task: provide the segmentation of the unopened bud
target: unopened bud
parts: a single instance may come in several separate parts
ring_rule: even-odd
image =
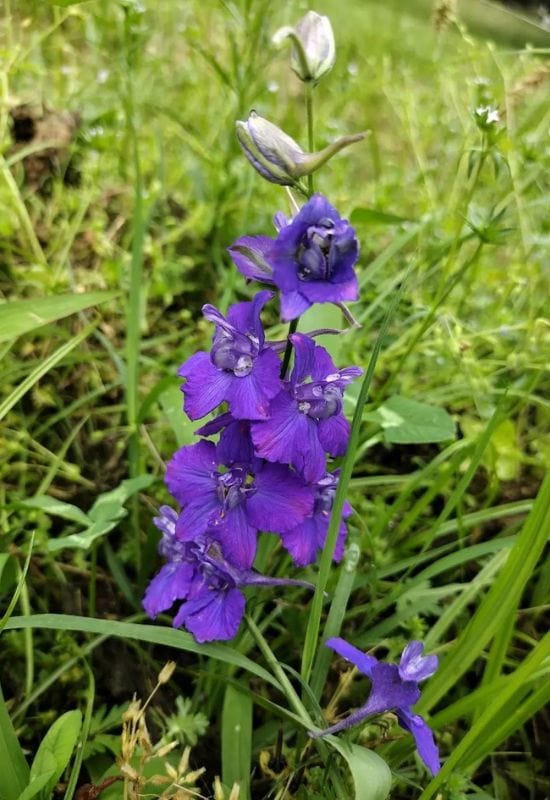
[[[158,683],[162,685],[168,682],[171,678],[176,668],[176,661],[168,661],[165,665],[160,672],[158,676]]]
[[[322,150],[312,153],[305,152],[296,141],[275,125],[253,111],[246,122],[236,121],[237,136],[245,154],[256,170],[268,181],[281,185],[294,185],[298,179],[315,171],[339,151],[350,144],[362,140],[366,136],[367,132],[342,137],[330,144]]]
[[[291,67],[302,81],[317,81],[333,67],[335,60],[335,45],[333,31],[329,18],[309,10],[304,17],[298,22],[294,28],[288,26],[280,29],[273,37],[274,44],[279,45],[285,38],[290,38],[293,44],[291,54]]]

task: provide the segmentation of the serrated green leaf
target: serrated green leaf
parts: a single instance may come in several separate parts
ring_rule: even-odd
[[[384,800],[389,796],[392,780],[390,769],[384,760],[371,750],[345,741],[334,736],[328,736],[324,738],[346,761],[352,776],[355,790],[354,800]]]
[[[443,409],[421,402],[409,399],[399,395],[395,395],[390,398],[376,410],[364,415],[367,420],[379,423],[383,429],[385,442],[396,444],[415,444],[439,442],[454,439],[456,434],[455,424],[451,416]]]
[[[72,504],[66,503],[46,495],[38,495],[21,502],[20,505],[25,507],[38,509],[50,514],[87,526],[90,524],[90,520],[86,514],[80,509]]]
[[[127,512],[124,505],[131,496],[149,486],[154,481],[154,477],[150,475],[142,475],[134,478],[125,480],[115,489],[99,496],[90,510],[87,519],[88,527],[82,532],[54,539],[50,539],[48,543],[48,551],[55,552],[65,548],[88,549],[94,541],[112,530],[120,520],[126,516]]]
[[[82,294],[70,294],[54,295],[30,300],[12,301],[0,305],[0,342],[14,339],[21,335],[85,309],[112,299],[120,293],[116,291],[99,291]]]

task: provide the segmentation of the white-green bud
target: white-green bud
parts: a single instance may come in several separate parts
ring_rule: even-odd
[[[313,172],[321,166],[340,150],[348,145],[361,140],[366,136],[366,132],[340,138],[320,151],[312,153],[305,152],[295,140],[275,125],[253,111],[247,121],[236,121],[237,137],[246,156],[257,171],[268,181],[281,185],[294,185],[300,178]]]
[[[312,81],[316,82],[333,67],[335,60],[335,42],[332,28],[329,18],[309,10],[304,17],[298,22],[294,28],[287,26],[277,31],[273,37],[273,42],[278,45],[287,38],[292,40],[291,60],[291,67],[302,81]]]

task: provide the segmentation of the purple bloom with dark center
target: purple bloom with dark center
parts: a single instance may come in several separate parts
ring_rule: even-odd
[[[223,546],[226,556],[240,568],[249,568],[255,558],[257,531],[284,532],[296,526],[311,513],[313,506],[313,492],[291,468],[280,464],[271,464],[257,458],[242,464],[229,459],[221,464],[216,446],[211,442],[203,440],[195,444],[178,449],[168,464],[165,480],[170,492],[183,508],[178,520],[176,534],[181,541],[193,540],[212,529]]]
[[[312,514],[301,523],[291,530],[280,535],[284,546],[290,554],[295,564],[299,566],[306,566],[314,562],[318,551],[323,548],[326,538],[338,482],[338,472],[327,474],[312,486],[314,493],[314,505]],[[339,561],[343,555],[347,531],[345,523],[341,521],[333,559]],[[346,501],[342,515],[344,519],[352,514],[351,506]]]
[[[315,303],[352,301],[358,298],[358,283],[354,268],[359,252],[357,239],[353,228],[321,194],[315,194],[289,223],[281,227],[275,240],[265,236],[251,237],[241,237],[228,250],[237,267],[245,277],[275,284],[281,290],[281,314],[283,320],[293,320]]]
[[[235,304],[230,307],[226,318],[213,306],[206,304],[202,309],[205,317],[216,325],[211,352],[199,351],[188,359],[178,370],[178,375],[187,379],[182,389],[185,396],[184,409],[191,420],[201,418],[224,402],[228,402],[234,418],[255,420],[267,418],[269,402],[280,390],[280,364],[278,356],[269,346],[265,346],[265,337],[260,318],[261,309],[273,295],[270,291],[260,291],[253,300]]]
[[[244,613],[245,601],[241,588],[250,585],[272,585],[313,587],[305,582],[281,579],[270,579],[252,570],[240,568],[228,560],[218,539],[210,532],[198,537],[195,541],[181,542],[176,533],[178,514],[169,506],[161,506],[159,516],[153,520],[163,535],[158,550],[168,561],[151,581],[146,591],[143,604],[148,615],[153,618],[180,601],[180,606],[172,623],[175,628],[183,626],[200,642],[232,639],[236,634]]]
[[[396,714],[400,725],[414,736],[419,755],[434,776],[440,769],[438,749],[432,731],[421,716],[412,712],[412,708],[420,698],[419,683],[434,674],[438,666],[438,660],[435,655],[423,656],[424,645],[418,641],[413,641],[408,644],[403,652],[399,665],[380,662],[374,657],[364,653],[337,636],[326,641],[326,645],[353,664],[370,679],[372,686],[370,694],[365,704],[345,719],[319,732],[309,733],[314,737],[337,733],[362,721],[369,716],[392,711]]]
[[[275,398],[271,401],[269,419],[251,424],[251,434],[258,455],[270,461],[291,464],[311,483],[321,480],[326,472],[326,452],[333,456],[342,456],[346,450],[351,426],[343,414],[343,393],[345,386],[362,373],[361,368],[353,367],[337,370],[326,350],[304,334],[292,334],[290,338],[294,347],[294,367],[289,380]]]

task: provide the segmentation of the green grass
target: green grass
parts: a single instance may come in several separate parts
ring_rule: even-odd
[[[278,27],[295,22],[307,7],[296,0],[276,7],[266,0],[211,3],[92,0],[73,5],[11,0],[0,23],[0,354],[3,380],[0,401],[0,590],[2,629],[0,716],[3,720],[0,764],[12,764],[8,779],[0,768],[0,798],[18,797],[28,779],[28,766],[56,716],[80,708],[87,738],[94,711],[148,695],[163,662],[177,652],[178,672],[152,703],[170,714],[180,693],[211,721],[192,753],[192,767],[207,766],[200,791],[211,796],[214,778],[245,781],[242,797],[263,798],[294,780],[289,798],[384,797],[387,789],[386,758],[393,772],[392,798],[535,798],[549,792],[544,770],[549,650],[543,622],[548,610],[548,433],[548,147],[548,31],[500,6],[483,2],[459,2],[460,22],[434,31],[429,2],[319,2],[315,7],[333,20],[338,54],[334,71],[315,88],[315,146],[347,133],[369,129],[369,136],[331,161],[314,183],[346,217],[352,215],[361,243],[361,299],[352,310],[364,327],[344,337],[323,339],[338,363],[372,365],[366,397],[350,391],[348,417],[356,413],[348,495],[354,507],[348,552],[340,567],[331,566],[328,551],[319,566],[302,572],[318,586],[314,601],[302,593],[250,595],[248,628],[244,623],[233,645],[197,646],[189,635],[138,617],[144,585],[158,566],[152,515],[167,496],[161,477],[175,447],[192,442],[195,425],[183,418],[176,368],[194,351],[208,346],[211,330],[199,315],[203,302],[227,306],[252,294],[227,257],[226,248],[240,234],[272,233],[271,215],[288,204],[281,188],[261,181],[242,157],[233,126],[254,108],[306,145],[304,92],[269,38]],[[442,664],[425,688],[420,708],[431,717],[447,765],[431,783],[390,718],[314,750],[305,734],[338,692],[338,663],[322,645],[323,637],[339,634],[394,660],[410,638],[425,639]],[[447,409],[457,426],[457,442],[401,446],[387,441],[371,413],[395,394]],[[41,146],[29,140],[14,148],[10,109],[18,105],[79,115],[78,127],[53,172],[42,164],[37,187],[24,171]],[[55,540],[81,533],[96,499],[120,488],[119,504],[89,547],[56,549]],[[69,800],[86,779],[99,784],[116,760],[108,748],[87,759],[76,750],[65,772]],[[290,562],[267,536],[259,549],[265,570],[284,575]],[[487,104],[499,109],[498,135],[482,134],[473,111]],[[364,702],[367,682],[351,681],[339,699],[339,714]],[[281,747],[286,767],[262,773],[259,754]],[[324,307],[309,314],[311,328],[340,324],[339,315]],[[120,484],[131,477],[145,488],[131,497]],[[101,797],[120,797],[120,784],[113,784]],[[273,338],[285,335],[273,313]]]

